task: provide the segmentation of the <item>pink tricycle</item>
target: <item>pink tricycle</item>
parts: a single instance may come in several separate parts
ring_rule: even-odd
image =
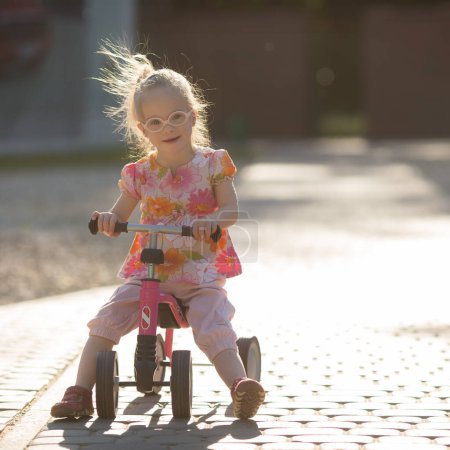
[[[172,411],[174,418],[187,418],[191,417],[192,397],[192,385],[193,381],[191,352],[187,350],[172,350],[174,329],[189,327],[185,313],[185,308],[175,297],[160,292],[160,282],[155,275],[155,266],[164,263],[164,253],[158,246],[158,233],[192,236],[192,226],[167,226],[125,223],[116,223],[115,232],[146,232],[150,234],[149,245],[142,251],[140,259],[148,267],[148,276],[142,280],[140,299],[140,319],[134,361],[134,369],[135,381],[119,381],[119,373],[118,356],[116,351],[105,351],[97,353],[96,370],[96,397],[97,413],[100,418],[115,418],[117,414],[119,391],[119,386],[135,386],[139,392],[149,395],[158,393],[164,385],[171,388]],[[261,373],[261,356],[259,343],[256,337],[237,339],[238,349],[248,376],[259,381]],[[98,221],[90,220],[89,227],[91,233],[95,235],[98,231]],[[164,381],[166,366],[171,368],[170,381]],[[220,228],[210,237],[217,242],[221,234]],[[165,329],[165,340],[157,331],[158,326]]]

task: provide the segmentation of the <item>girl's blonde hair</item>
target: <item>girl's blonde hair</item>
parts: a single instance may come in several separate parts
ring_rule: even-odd
[[[142,156],[148,154],[149,142],[137,126],[142,119],[140,113],[141,101],[145,92],[154,87],[171,87],[177,90],[187,102],[189,107],[196,112],[196,119],[192,132],[192,144],[202,146],[210,146],[210,137],[207,125],[207,109],[208,105],[200,89],[183,75],[168,68],[155,69],[152,63],[144,53],[132,53],[127,46],[107,41],[103,41],[98,53],[107,57],[108,63],[106,67],[101,70],[101,77],[96,79],[101,81],[105,90],[117,97],[117,105],[105,108],[106,114],[117,122],[118,131],[123,132],[127,143],[137,156]]]

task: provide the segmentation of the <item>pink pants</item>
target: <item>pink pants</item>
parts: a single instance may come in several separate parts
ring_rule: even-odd
[[[225,279],[219,279],[212,282],[199,285],[193,284],[168,282],[160,284],[161,292],[173,295],[178,299],[188,308],[186,315],[188,322],[192,329],[195,342],[211,361],[222,351],[228,349],[237,349],[236,343],[237,337],[230,322],[234,315],[235,310],[232,304],[228,301],[226,290],[224,289]],[[106,338],[118,344],[122,336],[130,332],[138,326],[139,314],[139,300],[141,285],[140,280],[131,280],[116,289],[108,303],[104,304],[94,318],[87,323],[90,330],[90,335]]]

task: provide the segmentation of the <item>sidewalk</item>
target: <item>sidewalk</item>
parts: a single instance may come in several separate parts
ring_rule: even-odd
[[[234,323],[239,335],[258,335],[263,353],[263,383],[268,393],[265,403],[254,420],[238,421],[231,417],[229,393],[193,343],[188,329],[176,334],[175,348],[192,348],[194,359],[194,396],[193,417],[189,422],[172,419],[169,391],[163,389],[158,398],[143,397],[132,388],[120,389],[120,415],[112,423],[95,417],[84,421],[51,420],[45,407],[47,392],[64,389],[56,383],[48,391],[43,388],[69,364],[69,376],[76,370],[74,361],[85,339],[84,324],[113,288],[105,288],[48,299],[0,307],[1,352],[0,413],[4,424],[19,413],[3,434],[4,442],[26,425],[28,415],[39,416],[43,426],[29,439],[29,450],[86,450],[119,449],[246,450],[450,450],[450,332],[448,312],[448,276],[450,239],[449,196],[443,176],[433,179],[425,155],[397,158],[389,151],[353,152],[349,147],[331,151],[275,152],[263,160],[243,169],[238,187],[242,208],[250,211],[259,225],[257,261],[245,263],[245,275],[229,280],[227,290],[238,311]],[[118,348],[121,376],[131,376],[135,334],[125,337]],[[437,165],[449,164],[447,158]]]
[[[46,389],[78,355],[86,339],[85,323],[107,295],[112,292],[112,288],[100,288],[87,291],[14,304],[0,306],[1,353],[0,378],[0,428],[3,432],[22,412],[27,410],[29,404]]]

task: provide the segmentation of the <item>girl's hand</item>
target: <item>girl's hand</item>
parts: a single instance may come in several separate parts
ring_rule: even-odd
[[[208,219],[201,219],[196,221],[192,224],[193,232],[193,237],[197,240],[209,240],[211,235],[217,230],[218,223],[214,220]]]
[[[98,231],[110,237],[115,237],[120,235],[120,233],[115,233],[114,230],[115,225],[120,219],[116,213],[112,212],[102,212],[94,211],[90,217],[94,220],[98,219]]]

